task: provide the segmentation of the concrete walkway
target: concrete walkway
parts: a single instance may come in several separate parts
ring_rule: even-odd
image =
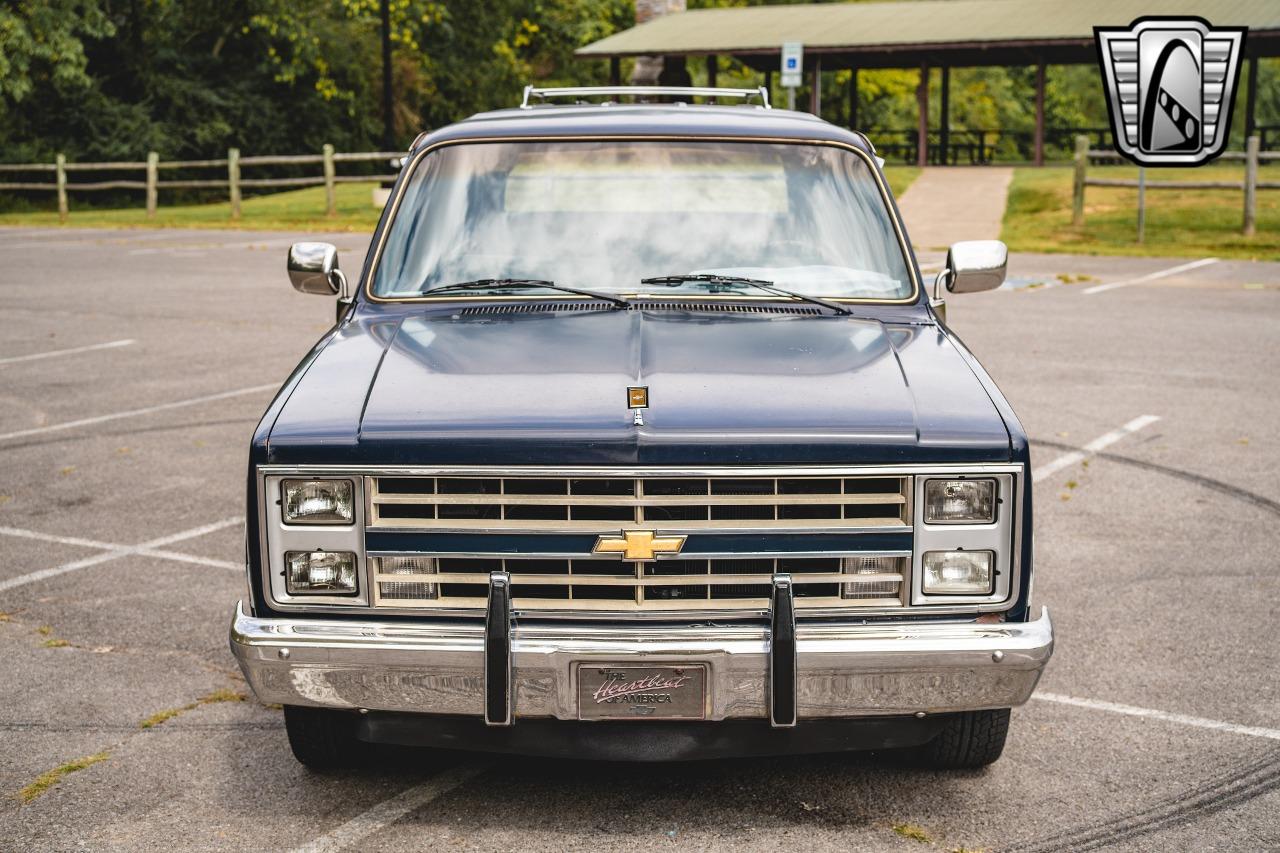
[[[1013,169],[1005,167],[930,167],[924,169],[898,201],[910,237],[917,250],[942,249],[959,240],[999,239]]]

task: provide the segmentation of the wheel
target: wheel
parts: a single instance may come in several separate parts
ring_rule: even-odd
[[[284,706],[285,726],[292,752],[298,761],[311,769],[320,770],[348,768],[358,764],[363,754],[362,744],[355,738],[355,731],[358,720],[356,714],[328,709],[296,706]]]
[[[924,765],[936,769],[977,769],[988,765],[1000,758],[1006,741],[1011,713],[1010,709],[998,709],[956,713],[946,724],[942,731],[932,740],[918,748],[917,756]]]

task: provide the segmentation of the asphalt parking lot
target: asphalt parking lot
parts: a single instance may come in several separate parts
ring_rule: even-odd
[[[1006,289],[951,299],[949,318],[1013,402],[1035,444],[1037,604],[1052,608],[1058,648],[1036,698],[1015,713],[1006,755],[983,772],[936,774],[879,757],[837,756],[636,766],[395,751],[371,769],[345,775],[314,775],[292,760],[279,711],[256,703],[240,679],[225,641],[232,607],[242,590],[243,487],[249,435],[272,393],[332,320],[331,301],[294,294],[284,277],[284,252],[295,235],[236,232],[26,230],[0,230],[0,293],[7,322],[0,349],[0,846],[6,849],[512,849],[977,850],[1280,850],[1280,572],[1280,501],[1280,264],[1016,255]],[[333,235],[347,270],[357,269],[367,235]]]

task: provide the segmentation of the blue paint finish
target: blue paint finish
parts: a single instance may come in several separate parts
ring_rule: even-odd
[[[324,464],[556,465],[843,464],[1010,461],[1010,437],[1000,413],[953,343],[934,326],[891,324],[856,317],[743,315],[699,312],[595,311],[462,317],[453,307],[381,305],[364,308],[338,330],[280,409],[267,446],[271,463]],[[647,385],[650,399],[643,427],[634,427],[624,396],[628,385]]]
[[[596,534],[461,534],[418,532],[372,532],[366,533],[366,550],[375,551],[440,553],[493,553],[518,554],[531,552],[589,554],[597,539]],[[690,534],[680,554],[684,558],[714,553],[754,553],[780,551],[821,551],[844,552],[911,551],[913,535],[906,533],[828,534]]]
[[[355,307],[304,358],[266,411],[250,445],[247,561],[260,566],[255,467],[265,464],[648,466],[1030,463],[1026,432],[990,377],[954,333],[937,321],[923,287],[913,305],[853,305],[854,316],[778,316],[700,312],[604,311],[463,316],[466,300],[451,304],[370,303],[358,290]],[[497,111],[441,129],[419,140],[414,150],[440,143],[499,138],[614,137],[704,137],[814,141],[871,149],[865,138],[802,113],[777,110],[639,105]],[[911,534],[691,535],[685,555],[721,550],[907,550]],[[479,550],[520,546],[520,536],[369,533],[369,549]],[[1007,618],[1026,619],[1031,560],[1031,484],[1022,478],[1022,592]],[[648,385],[651,399],[643,427],[633,426],[624,395],[628,385]],[[589,551],[594,536],[538,536],[539,550]],[[249,573],[257,612],[268,613],[257,569]],[[385,210],[372,244],[387,227]],[[358,281],[368,278],[372,252]]]

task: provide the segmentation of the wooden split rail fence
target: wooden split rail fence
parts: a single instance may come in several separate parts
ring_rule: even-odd
[[[1117,151],[1089,149],[1089,137],[1077,136],[1074,157],[1073,224],[1079,226],[1085,223],[1085,187],[1124,187],[1138,189],[1137,242],[1143,242],[1145,227],[1145,193],[1147,189],[1227,189],[1243,191],[1243,223],[1242,232],[1246,237],[1256,234],[1257,192],[1264,189],[1280,189],[1280,181],[1259,181],[1259,164],[1265,161],[1280,161],[1280,152],[1262,152],[1258,135],[1249,137],[1244,152],[1224,152],[1218,159],[1224,161],[1245,161],[1245,172],[1243,181],[1197,180],[1178,181],[1160,180],[1146,180],[1145,168],[1139,167],[1138,179],[1122,179],[1089,177],[1087,171],[1090,160],[1125,160]]]
[[[154,217],[159,203],[159,191],[163,189],[197,189],[226,188],[229,198],[231,220],[241,216],[241,194],[243,188],[273,188],[325,186],[326,214],[336,214],[335,186],[340,183],[394,180],[395,175],[337,175],[337,164],[376,161],[392,162],[404,157],[404,152],[335,152],[332,145],[325,144],[321,154],[241,156],[238,148],[229,149],[226,158],[201,160],[162,161],[156,152],[150,152],[145,161],[117,162],[67,162],[64,155],[58,153],[54,163],[0,164],[0,173],[49,172],[54,174],[54,182],[0,182],[0,191],[52,191],[56,193],[60,220],[65,222],[69,212],[68,196],[69,192],[144,189],[147,217]],[[321,165],[322,175],[264,178],[243,178],[240,171],[247,166]],[[69,182],[68,175],[78,172],[133,171],[144,171],[144,180],[128,179],[82,182]],[[225,169],[225,177],[211,179],[159,180],[161,170],[178,170]]]

